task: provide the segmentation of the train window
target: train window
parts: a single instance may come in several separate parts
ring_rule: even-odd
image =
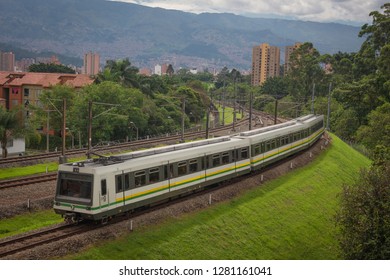
[[[276,148],[276,145],[275,140],[272,140],[270,144],[271,144],[271,148],[272,150]]]
[[[164,178],[165,180],[168,179],[168,167],[166,164],[164,167]]]
[[[144,171],[140,171],[135,173],[135,187],[140,187],[145,185],[146,183],[146,172]]]
[[[102,179],[104,180],[101,180],[101,195],[103,196],[107,194],[107,184],[106,179]]]
[[[217,155],[213,155],[212,158],[212,166],[215,167],[220,165],[220,156],[219,154]]]
[[[116,178],[116,193],[123,192],[123,188],[122,175],[117,175]]]
[[[187,162],[185,161],[183,162],[179,162],[178,165],[178,176],[181,176],[187,174]]]
[[[201,162],[201,170],[204,170],[205,168],[205,158],[207,157],[202,157]]]
[[[75,174],[71,174],[59,173],[59,180],[60,180],[59,184],[58,195],[70,197],[80,198],[87,199],[91,200],[92,190],[92,177],[88,175]]]
[[[248,148],[242,148],[241,151],[241,159],[245,159],[249,158]]]
[[[160,172],[159,168],[151,168],[153,169],[149,169],[149,183],[155,183],[159,181],[160,179]]]
[[[230,153],[226,152],[222,154],[222,164],[226,164],[230,163],[229,154]]]
[[[192,173],[197,172],[198,168],[198,162],[195,158],[194,160],[190,160],[189,163],[189,172]]]
[[[261,153],[261,146],[262,145],[259,144],[255,145],[254,150],[254,154],[257,155]]]
[[[170,164],[169,168],[170,178],[173,178],[174,176],[174,165],[172,164]]]
[[[267,152],[271,150],[271,146],[270,142],[266,142],[265,145],[265,152]]]
[[[124,183],[125,190],[129,190],[130,188],[130,174],[125,174],[124,177],[125,180],[124,181],[125,185]]]

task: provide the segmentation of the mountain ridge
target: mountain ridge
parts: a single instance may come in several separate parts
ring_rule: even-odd
[[[102,58],[102,62],[106,59],[115,59],[128,57],[140,66],[151,65],[158,63],[170,63],[177,67],[182,66],[204,68],[225,66],[250,69],[252,47],[264,42],[281,47],[283,60],[284,46],[307,41],[312,42],[321,53],[350,52],[358,50],[362,42],[358,35],[360,28],[338,23],[323,23],[289,20],[285,19],[251,18],[228,13],[219,14],[209,13],[196,14],[159,8],[152,8],[135,4],[101,0],[1,0],[0,9],[8,12],[0,14],[0,42],[11,44],[33,51],[51,51],[67,56],[82,57],[84,53],[91,51],[99,53]]]

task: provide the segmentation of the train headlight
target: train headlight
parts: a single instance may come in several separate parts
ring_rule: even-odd
[[[86,210],[90,211],[91,209],[91,207],[89,206],[85,208],[87,209]]]

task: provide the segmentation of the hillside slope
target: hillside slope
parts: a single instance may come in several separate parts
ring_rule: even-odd
[[[337,259],[339,254],[333,217],[338,206],[338,195],[343,184],[352,182],[360,168],[369,166],[370,161],[334,136],[332,145],[310,164],[304,167],[247,192],[243,195],[228,202],[218,204],[206,210],[185,215],[168,221],[161,225],[144,227],[118,240],[92,249],[74,257],[78,259]]]
[[[69,56],[81,57],[88,51],[99,52],[102,64],[107,59],[115,59],[128,57],[139,65],[168,62],[176,67],[185,65],[189,67],[201,66],[206,67],[221,66],[250,68],[251,62],[252,47],[265,42],[282,47],[293,44],[298,41],[302,42],[309,41],[323,53],[348,52],[357,51],[363,41],[357,36],[360,28],[341,24],[308,22],[276,19],[251,18],[229,14],[215,14],[205,13],[199,15],[178,11],[147,7],[128,3],[100,0],[1,0],[0,10],[5,12],[0,13],[0,42],[9,44],[32,51],[50,51]]]

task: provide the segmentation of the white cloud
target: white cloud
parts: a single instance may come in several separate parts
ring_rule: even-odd
[[[210,12],[220,13],[227,12],[241,15],[252,14],[262,15],[263,14],[304,20],[319,21],[345,21],[364,22],[371,23],[372,19],[369,17],[369,13],[374,10],[379,10],[382,5],[388,1],[384,0],[329,0],[325,1],[313,0],[274,0],[272,1],[266,0],[188,0],[184,1],[176,0],[114,0],[117,1],[134,3],[151,7],[159,7],[167,9],[172,9],[195,13]]]

